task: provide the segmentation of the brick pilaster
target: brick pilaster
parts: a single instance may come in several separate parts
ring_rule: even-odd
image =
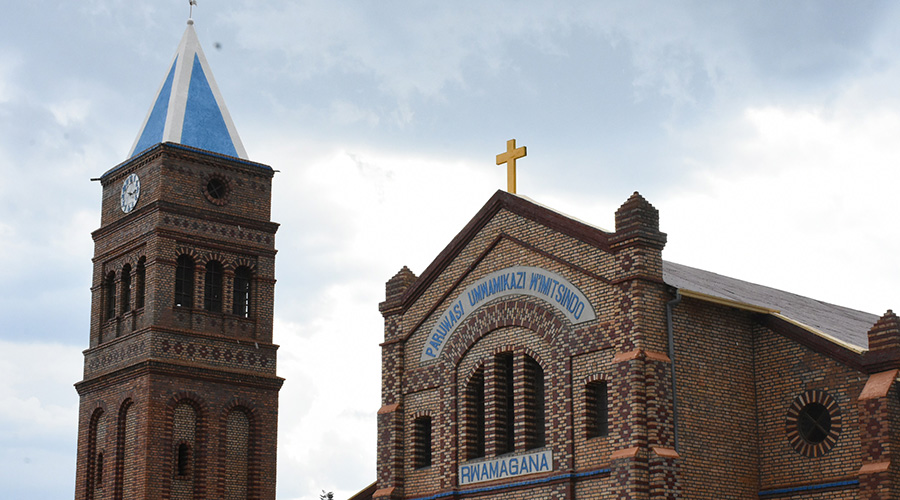
[[[900,370],[895,369],[871,375],[857,401],[862,466],[859,471],[859,499],[870,500],[893,498],[899,485],[895,484],[895,478],[900,470],[898,462],[897,451],[893,449],[891,437],[898,431],[896,417],[892,418],[891,403],[888,394],[894,394],[896,399],[896,391],[890,391]]]

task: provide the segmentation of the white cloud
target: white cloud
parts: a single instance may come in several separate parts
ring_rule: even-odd
[[[900,235],[891,229],[896,213],[895,187],[900,181],[900,146],[892,138],[900,134],[900,113],[882,110],[860,113],[853,107],[840,106],[828,113],[815,109],[749,108],[742,119],[754,132],[718,148],[716,159],[728,161],[730,165],[700,164],[695,182],[658,200],[665,230],[669,232],[668,259],[878,314],[891,307],[900,308],[895,284],[900,281],[900,268],[895,257],[900,251]]]
[[[29,343],[0,340],[0,451],[0,488],[7,498],[58,498],[72,495],[72,479],[75,473],[74,449],[77,437],[78,397],[73,386],[81,377],[81,350],[77,347],[48,343]]]

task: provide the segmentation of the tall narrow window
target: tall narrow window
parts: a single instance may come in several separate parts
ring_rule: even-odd
[[[176,472],[178,476],[184,477],[188,475],[190,470],[189,464],[190,462],[190,451],[187,443],[180,443],[177,450],[177,457]]]
[[[251,284],[252,274],[250,269],[245,266],[240,266],[235,271],[233,291],[233,306],[232,313],[245,318],[249,317],[250,307]]]
[[[414,454],[413,458],[414,462],[413,466],[417,469],[428,467],[432,465],[432,421],[430,416],[423,416],[415,419],[414,424]]]
[[[124,314],[131,310],[131,266],[127,264],[122,268],[122,290],[121,294],[122,298],[121,309]]]
[[[515,402],[513,354],[501,354],[495,358],[496,373],[497,393],[498,398],[497,405],[497,418],[496,422],[498,445],[497,450],[499,454],[513,452],[515,448]]]
[[[105,296],[106,302],[105,315],[107,320],[114,318],[116,315],[116,290],[115,273],[111,271],[107,276],[105,282]]]
[[[135,308],[139,309],[144,307],[146,274],[145,268],[146,258],[142,256],[137,263],[135,275]]]
[[[604,381],[589,382],[586,386],[585,400],[587,423],[587,438],[599,437],[608,435],[608,396],[607,383]]]
[[[527,435],[526,446],[528,450],[545,446],[545,399],[544,376],[541,366],[531,358],[526,356],[524,365],[525,389],[525,424]]]
[[[96,480],[95,484],[97,489],[101,489],[103,486],[103,467],[104,457],[103,452],[98,452],[96,459]]]
[[[188,307],[193,307],[194,268],[194,261],[189,255],[180,255],[177,260],[176,268],[175,287],[175,306]]]
[[[217,261],[209,261],[206,265],[204,297],[204,307],[207,311],[216,312],[222,312],[222,292],[223,270],[222,264]]]
[[[473,459],[485,456],[485,406],[484,371],[481,367],[471,378],[467,385],[465,395],[466,425],[466,459]]]

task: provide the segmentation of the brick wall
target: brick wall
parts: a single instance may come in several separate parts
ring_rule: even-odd
[[[80,406],[76,498],[249,498],[274,499],[275,490],[278,393],[283,380],[276,376],[277,345],[272,344],[274,280],[274,238],[278,225],[269,221],[272,170],[263,165],[213,155],[175,145],[160,145],[104,174],[101,228],[93,233],[95,243],[90,344],[85,353],[84,380],[76,385],[81,399]],[[176,307],[174,300],[176,261],[180,255],[188,255],[194,260],[193,307]],[[213,260],[223,264],[222,312],[204,311],[205,264]],[[234,270],[241,265],[252,270],[250,312],[247,318],[232,313]],[[118,206],[121,181],[132,172],[141,178],[141,196],[133,211],[125,215]],[[109,297],[103,281],[111,272],[116,276],[117,304],[113,318],[105,314]],[[178,474],[179,445],[188,444],[189,473]],[[226,194],[216,199],[205,190],[210,178],[227,185]],[[131,268],[130,308],[124,304],[122,271]],[[144,306],[138,306],[138,262],[144,263]],[[99,410],[104,418],[106,434],[91,431],[91,419]],[[103,451],[103,491],[96,484],[99,451]]]
[[[798,343],[795,332],[774,331],[761,314],[687,297],[673,309],[676,385],[672,384],[667,328],[667,303],[676,298],[675,290],[662,283],[662,252],[665,241],[656,210],[636,193],[616,213],[616,232],[605,233],[506,193],[498,193],[418,278],[405,268],[389,281],[381,310],[385,317],[385,341],[382,345],[383,405],[379,418],[378,488],[374,498],[420,498],[453,493],[456,498],[599,498],[603,499],[896,498],[892,463],[883,460],[897,448],[900,401],[895,391],[860,402],[859,396],[869,379],[861,356],[833,343],[822,353],[808,346],[822,345],[822,338]],[[551,471],[463,485],[459,485],[459,466],[484,461],[465,456],[476,429],[465,408],[473,404],[467,388],[474,375],[485,377],[485,459],[507,453],[505,391],[499,355],[512,355],[513,374],[523,375],[529,358],[543,369],[546,445],[554,460]],[[535,266],[563,276],[582,291],[598,313],[596,320],[574,325],[552,304],[535,296],[509,295],[486,302],[457,325],[437,360],[422,362],[419,358],[434,326],[463,290],[490,273],[514,266]],[[815,457],[788,441],[797,424],[788,420],[789,409],[801,396],[827,393],[839,433],[836,443]],[[587,437],[586,384],[605,381],[609,399],[609,435]],[[515,379],[515,444],[509,458],[528,451],[531,432],[526,382]],[[415,468],[413,421],[422,414],[432,416],[432,466]],[[891,315],[879,331],[887,350],[900,345]],[[860,450],[861,428],[869,438],[869,451]],[[864,459],[869,472],[859,472]],[[877,368],[888,364],[879,356]]]

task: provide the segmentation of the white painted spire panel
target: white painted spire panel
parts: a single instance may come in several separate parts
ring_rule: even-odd
[[[230,156],[249,159],[222,97],[201,47],[190,19],[166,76],[157,93],[153,104],[147,115],[129,154],[130,158],[161,142],[172,142]]]

